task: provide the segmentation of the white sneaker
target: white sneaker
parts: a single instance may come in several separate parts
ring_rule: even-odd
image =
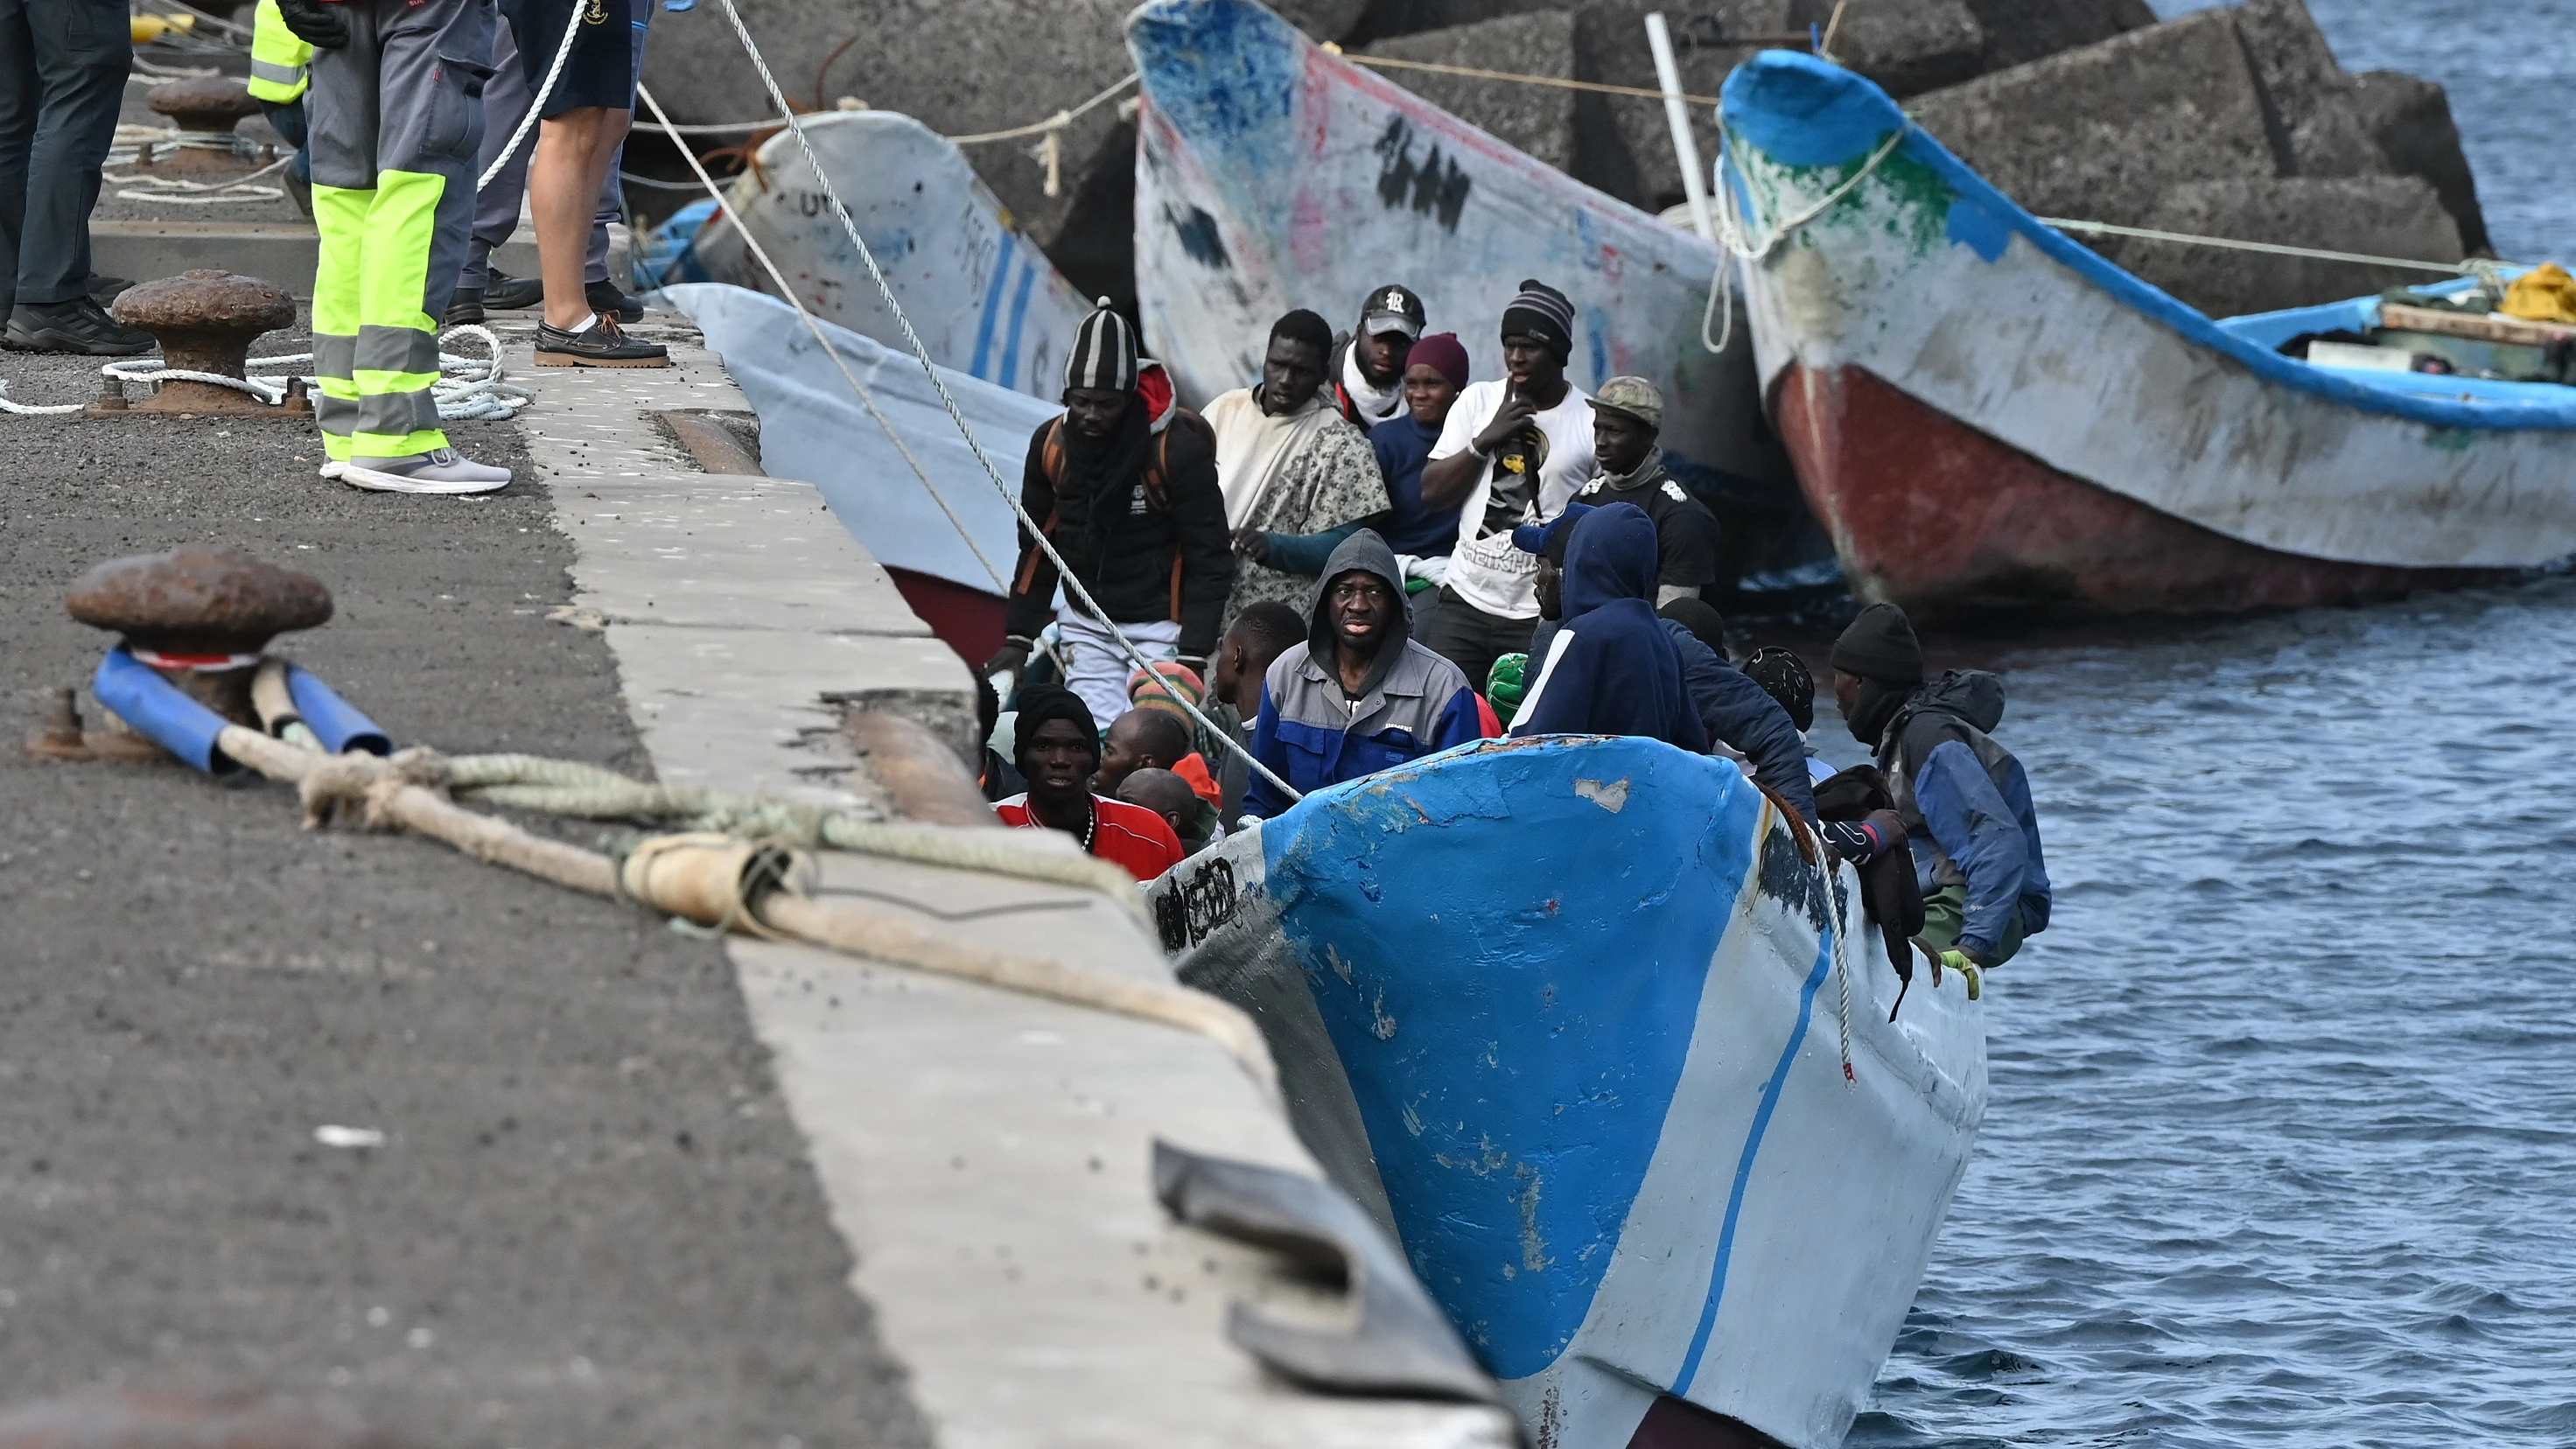
[[[364,490],[419,494],[460,495],[490,492],[507,486],[513,476],[508,470],[472,463],[452,449],[441,449],[401,458],[354,460],[339,465],[338,481]]]

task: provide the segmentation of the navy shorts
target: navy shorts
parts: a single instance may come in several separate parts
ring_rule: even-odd
[[[560,75],[538,114],[547,120],[584,107],[632,110],[636,83],[630,0],[504,0],[503,9],[510,21],[530,96],[539,93],[570,23],[579,31]]]

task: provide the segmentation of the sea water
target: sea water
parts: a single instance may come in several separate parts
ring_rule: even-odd
[[[2012,703],[1998,736],[2027,762],[2059,895],[2052,928],[1988,980],[1992,1103],[1930,1271],[1852,1445],[2561,1446],[2576,1444],[2576,728],[2576,578],[2527,586],[2097,637],[1934,650],[2007,670]],[[2347,69],[2404,69],[2446,84],[2500,255],[2576,262],[2576,0],[2308,0]]]

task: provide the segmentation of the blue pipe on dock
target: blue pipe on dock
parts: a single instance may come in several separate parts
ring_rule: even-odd
[[[291,663],[287,668],[288,689],[301,722],[312,731],[326,752],[333,754],[356,750],[380,756],[391,754],[390,737],[375,723],[345,701],[319,679]]]
[[[93,690],[99,701],[126,724],[184,762],[208,774],[222,774],[237,766],[217,749],[217,742],[228,721],[192,698],[119,646],[106,653],[94,677]]]

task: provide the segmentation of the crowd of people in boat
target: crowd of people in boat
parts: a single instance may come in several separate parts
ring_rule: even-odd
[[[1766,647],[1737,664],[1705,591],[1719,577],[1720,524],[1665,467],[1660,391],[1643,377],[1612,377],[1589,395],[1567,378],[1576,318],[1564,293],[1530,279],[1498,318],[1505,377],[1475,381],[1457,335],[1429,332],[1421,299],[1403,285],[1372,290],[1347,336],[1307,309],[1272,325],[1258,382],[1187,410],[1124,317],[1104,304],[1083,323],[1068,359],[1064,410],[1030,438],[1021,498],[1053,552],[1024,530],[1007,600],[1008,642],[985,666],[983,785],[1005,824],[1070,832],[1089,852],[1149,881],[1247,821],[1279,815],[1300,797],[1479,739],[1557,734],[1634,735],[1728,758],[1863,874],[1877,916],[1971,973],[2004,961],[2046,924],[2052,897],[2023,766],[1993,738],[2002,698],[1992,675],[1928,672],[1911,622],[1892,604],[1862,609],[1830,654],[1837,707],[1875,763],[1835,772],[1809,749],[1817,685],[1795,651]],[[1007,713],[993,680],[1016,682]]]

